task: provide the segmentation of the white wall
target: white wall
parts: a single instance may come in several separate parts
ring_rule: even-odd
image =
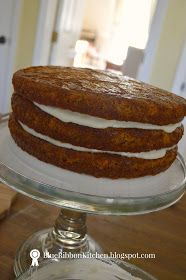
[[[164,21],[156,53],[152,70],[150,77],[150,83],[160,87],[171,91],[173,85],[174,79],[182,50],[183,49],[186,36],[186,13],[185,15],[186,7],[186,0],[168,0],[168,7],[166,15]]]

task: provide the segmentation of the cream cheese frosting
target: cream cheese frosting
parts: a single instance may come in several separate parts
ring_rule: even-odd
[[[170,133],[174,131],[177,128],[181,126],[181,122],[175,124],[163,125],[157,125],[144,123],[127,121],[109,120],[102,118],[89,115],[71,111],[72,110],[63,109],[50,106],[47,106],[34,102],[35,105],[43,111],[56,118],[64,122],[69,122],[88,127],[102,129],[110,127],[117,128],[132,128],[139,129],[158,130],[162,130],[165,132]]]
[[[91,149],[83,147],[77,146],[67,143],[63,143],[60,141],[54,139],[45,135],[41,134],[30,128],[21,122],[19,120],[19,123],[23,129],[27,132],[32,135],[48,142],[56,146],[64,148],[70,149],[81,152],[101,153],[105,153],[114,154],[127,157],[132,157],[146,159],[156,159],[164,157],[167,151],[173,149],[175,146],[167,148],[160,149],[158,150],[154,150],[146,152],[134,153],[124,152],[104,151],[103,150]]]

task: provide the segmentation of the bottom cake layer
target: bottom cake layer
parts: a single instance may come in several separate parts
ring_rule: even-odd
[[[81,152],[70,149],[58,147],[46,141],[32,135],[25,131],[17,121],[12,114],[9,121],[9,126],[10,132],[14,140],[21,149],[34,156],[40,160],[53,165],[79,173],[82,173],[95,176],[96,177],[104,177],[113,179],[122,178],[134,178],[149,175],[154,175],[166,170],[173,162],[175,160],[177,153],[177,148],[172,149],[168,151],[164,157],[157,159],[150,160],[138,158],[130,157],[126,157],[118,155],[105,153],[101,153]]]

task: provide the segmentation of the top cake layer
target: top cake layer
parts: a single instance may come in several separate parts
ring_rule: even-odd
[[[178,123],[183,119],[186,114],[186,103],[185,99],[161,89],[124,76],[119,76],[108,72],[89,69],[75,68],[66,68],[54,66],[40,67],[32,67],[18,71],[14,74],[13,79],[14,91],[36,103],[61,108],[110,120],[129,121],[159,125],[165,125]]]

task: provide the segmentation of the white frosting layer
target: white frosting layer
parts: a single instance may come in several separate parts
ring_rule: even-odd
[[[84,114],[79,113],[64,109],[48,106],[42,105],[34,102],[34,104],[38,107],[43,111],[51,115],[64,122],[69,122],[84,126],[102,129],[110,127],[117,128],[134,128],[139,129],[158,130],[162,130],[168,133],[172,132],[177,128],[181,126],[181,122],[175,124],[163,125],[162,126],[158,125],[142,123],[113,120],[109,120]]]
[[[175,147],[166,148],[158,150],[154,150],[147,152],[134,153],[124,152],[105,151],[94,149],[89,149],[84,147],[76,146],[73,145],[68,143],[63,143],[50,137],[41,134],[32,129],[20,122],[19,122],[23,129],[30,134],[48,142],[54,145],[65,148],[70,149],[77,151],[85,152],[98,153],[104,153],[115,154],[128,157],[132,157],[146,159],[156,159],[164,157],[167,151],[173,148]]]

